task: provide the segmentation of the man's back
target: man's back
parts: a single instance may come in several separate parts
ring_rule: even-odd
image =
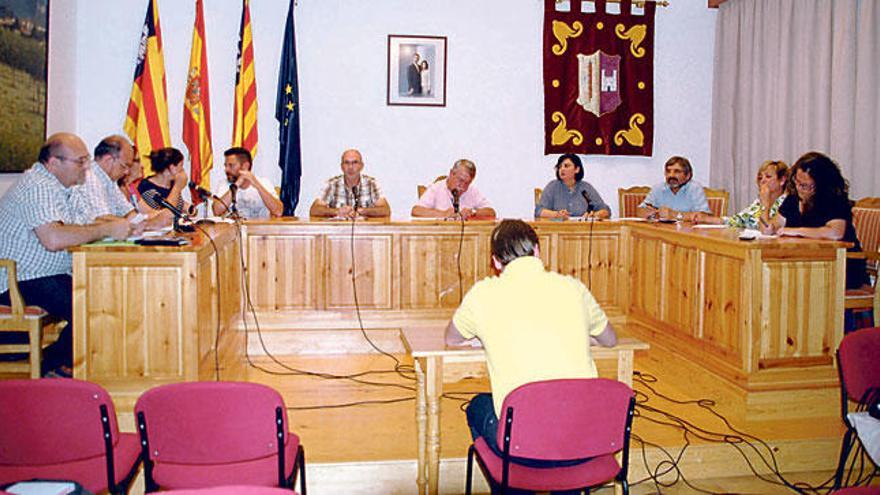
[[[507,394],[519,385],[535,381],[558,378],[596,377],[597,373],[590,354],[590,335],[600,335],[607,325],[607,318],[585,286],[575,279],[545,270],[540,259],[533,256],[524,256],[509,263],[500,276],[482,280],[469,291],[453,320],[456,327],[464,337],[479,336],[486,350],[496,412]]]

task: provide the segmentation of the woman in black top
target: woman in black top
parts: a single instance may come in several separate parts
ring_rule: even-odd
[[[792,169],[788,195],[780,207],[777,216],[768,219],[766,211],[762,218],[767,224],[764,233],[777,233],[784,236],[794,236],[817,239],[840,240],[854,244],[848,251],[853,252],[862,252],[852,222],[852,203],[848,196],[848,183],[843,177],[837,164],[823,153],[809,152],[797,160]],[[847,258],[846,287],[849,289],[860,288],[868,283],[865,260]]]
[[[147,205],[156,210],[163,210],[162,206],[154,199],[156,194],[182,211],[188,211],[190,206],[185,203],[181,195],[188,183],[188,178],[183,164],[184,158],[181,152],[175,148],[170,147],[158,149],[150,153],[150,162],[154,174],[140,182],[138,186],[138,191],[141,197]],[[147,191],[156,191],[151,194]]]

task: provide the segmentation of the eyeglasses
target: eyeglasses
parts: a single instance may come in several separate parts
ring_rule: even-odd
[[[794,181],[796,189],[807,192],[815,190],[815,183],[806,183],[795,181]]]
[[[84,165],[90,161],[91,157],[88,154],[78,158],[72,158],[56,155],[55,156],[58,160],[76,163],[79,165]]]

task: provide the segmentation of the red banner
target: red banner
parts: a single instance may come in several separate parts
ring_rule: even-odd
[[[554,0],[545,0],[544,37],[544,96],[545,154],[572,153],[618,155],[651,155],[653,142],[653,63],[655,2],[646,3],[642,13],[633,14],[631,0],[621,0],[619,14],[606,12],[606,0],[558,2]],[[595,12],[583,12],[594,6]]]

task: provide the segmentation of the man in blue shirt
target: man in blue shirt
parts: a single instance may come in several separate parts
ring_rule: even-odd
[[[643,202],[638,206],[637,215],[642,218],[659,218],[665,220],[677,220],[692,221],[696,212],[709,212],[708,202],[702,185],[692,179],[692,168],[690,163],[686,158],[679,156],[673,156],[665,163],[665,182],[653,187]]]

